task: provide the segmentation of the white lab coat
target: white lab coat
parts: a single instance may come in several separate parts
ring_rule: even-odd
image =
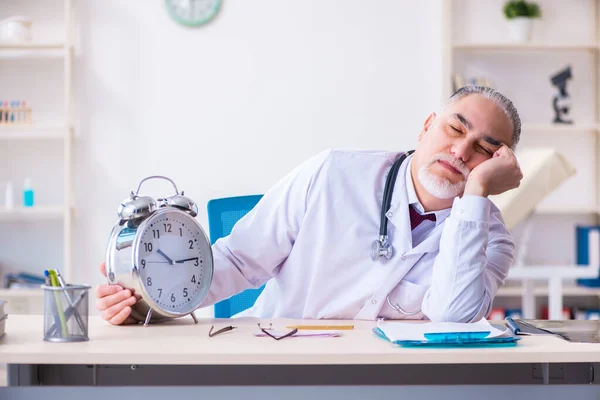
[[[268,283],[253,307],[237,315],[265,318],[346,319],[408,318],[438,321],[472,321],[488,315],[497,289],[503,284],[513,260],[514,243],[502,220],[499,210],[486,197],[469,196],[454,199],[453,208],[436,212],[437,222],[426,221],[411,232],[408,208],[411,202],[422,210],[415,193],[408,167],[413,157],[406,158],[400,169],[388,215],[388,235],[395,252],[390,261],[382,258],[375,262],[370,259],[370,245],[379,236],[380,212],[386,176],[399,153],[386,152],[327,150],[308,160],[288,174],[265,194],[255,208],[237,223],[229,236],[218,240],[213,246],[215,271],[210,291],[202,306],[207,306],[247,289]],[[386,302],[387,294],[406,311],[423,310],[409,318],[393,310]]]

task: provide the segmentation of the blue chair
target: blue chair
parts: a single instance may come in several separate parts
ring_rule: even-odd
[[[218,239],[229,235],[236,222],[248,213],[259,201],[263,195],[249,195],[215,199],[210,200],[207,205],[208,215],[209,233],[211,245],[215,243]],[[236,314],[253,306],[256,300],[264,288],[264,285],[257,289],[248,289],[227,299],[215,304],[215,318],[228,318]]]

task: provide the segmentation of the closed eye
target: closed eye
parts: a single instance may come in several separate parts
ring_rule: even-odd
[[[490,156],[493,155],[493,152],[489,150],[483,146],[478,146],[478,148],[486,154]]]
[[[456,126],[450,125],[453,130],[459,133],[462,133],[462,131],[455,127]]]

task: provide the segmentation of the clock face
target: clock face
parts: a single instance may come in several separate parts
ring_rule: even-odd
[[[212,279],[212,251],[204,233],[197,222],[186,213],[174,210],[161,209],[146,221],[145,226],[140,233],[137,249],[136,267],[143,285],[147,293],[156,305],[167,312],[175,314],[185,314],[194,311],[206,295]]]
[[[172,18],[179,23],[188,26],[199,26],[205,24],[213,19],[217,14],[221,5],[221,0],[164,0],[168,11]]]

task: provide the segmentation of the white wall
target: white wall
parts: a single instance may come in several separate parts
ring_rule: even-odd
[[[295,165],[326,147],[401,149],[414,146],[420,126],[428,114],[439,106],[441,95],[439,5],[437,1],[408,3],[389,0],[370,3],[358,0],[330,1],[226,0],[219,16],[211,25],[198,29],[183,28],[170,20],[160,0],[115,1],[80,2],[81,48],[77,63],[77,94],[80,122],[77,147],[76,250],[77,280],[101,283],[98,269],[119,202],[148,174],[169,175],[201,208],[200,222],[207,227],[205,207],[209,198],[264,192]],[[158,195],[171,189],[161,183],[148,186],[149,193]]]

